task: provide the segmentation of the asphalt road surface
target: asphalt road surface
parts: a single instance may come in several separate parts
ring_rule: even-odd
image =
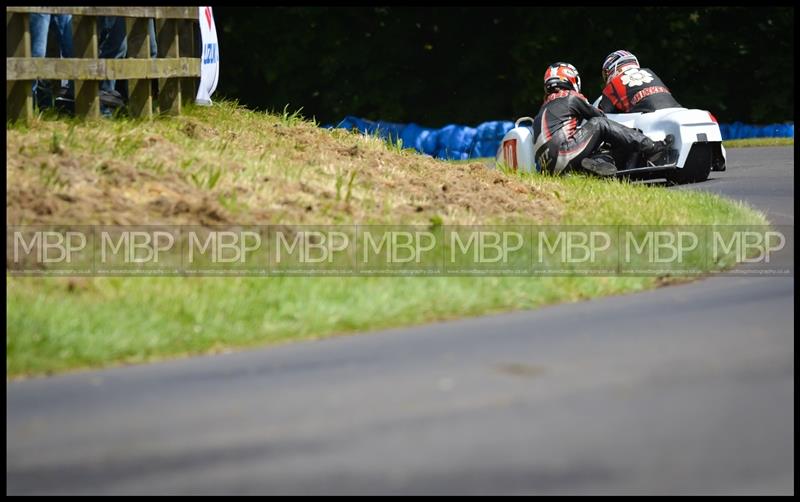
[[[794,277],[719,277],[638,294],[520,312],[229,354],[7,383],[7,492],[11,494],[56,493],[131,494],[150,493],[239,494],[515,494],[519,493],[660,494],[790,494],[794,492]],[[729,150],[729,171],[713,174],[710,181],[682,189],[708,190],[745,200],[766,211],[775,224],[793,225],[793,148],[754,148]]]

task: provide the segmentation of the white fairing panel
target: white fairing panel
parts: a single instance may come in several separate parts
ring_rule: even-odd
[[[505,134],[496,154],[496,160],[498,164],[502,164],[516,171],[532,172],[537,170],[535,164],[533,146],[533,131],[531,127],[515,127]]]
[[[626,126],[638,129],[655,141],[663,140],[669,133],[674,136],[673,148],[679,151],[677,167],[683,168],[692,146],[695,142],[722,142],[721,133],[718,125],[707,111],[697,109],[675,108],[667,108],[648,113],[608,114],[607,117]],[[722,151],[724,156],[725,152],[723,147]]]

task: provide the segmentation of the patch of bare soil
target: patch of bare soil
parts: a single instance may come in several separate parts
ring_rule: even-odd
[[[238,130],[214,127],[196,119],[180,118],[168,125],[130,126],[148,128],[100,138],[96,126],[78,126],[77,140],[63,145],[50,138],[57,134],[66,135],[66,126],[53,123],[23,131],[7,130],[7,225],[44,224],[177,224],[216,225],[228,223],[256,224],[345,223],[500,223],[556,222],[562,210],[561,202],[532,182],[506,175],[479,163],[453,164],[410,153],[392,151],[375,139],[347,133],[333,132],[304,123],[292,127],[281,123],[247,124]],[[115,148],[93,147],[91,135]],[[160,133],[157,127],[171,127],[171,133]]]

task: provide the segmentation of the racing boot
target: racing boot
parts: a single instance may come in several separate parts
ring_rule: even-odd
[[[594,174],[605,177],[608,176],[615,176],[617,169],[612,159],[609,155],[601,154],[585,157],[581,162],[581,167],[586,170]]]
[[[646,164],[642,159],[662,149],[639,130],[624,126],[606,118],[595,118],[591,121],[597,121],[598,125],[602,127],[603,136],[602,140],[611,145],[614,152],[615,158],[619,159],[622,170],[634,169]]]
[[[670,134],[666,136],[665,140],[661,141],[655,141],[649,140],[645,141],[641,152],[644,159],[646,159],[647,163],[654,166],[666,164],[669,157],[669,150],[674,141],[674,136]]]

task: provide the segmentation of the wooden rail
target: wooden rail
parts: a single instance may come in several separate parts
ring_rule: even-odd
[[[6,7],[7,27],[7,121],[30,120],[33,115],[32,85],[34,80],[75,80],[75,114],[85,118],[97,118],[100,114],[99,85],[102,80],[129,80],[129,93],[128,106],[130,114],[137,117],[152,117],[155,104],[161,114],[180,115],[182,106],[193,101],[200,72],[198,33],[198,7],[18,7]],[[32,58],[29,16],[36,13],[71,14],[74,58]],[[98,16],[118,16],[126,18],[128,59],[99,59],[97,21]],[[149,18],[154,18],[158,52],[157,59],[150,59],[148,24]],[[153,104],[152,80],[158,81],[158,102]]]

